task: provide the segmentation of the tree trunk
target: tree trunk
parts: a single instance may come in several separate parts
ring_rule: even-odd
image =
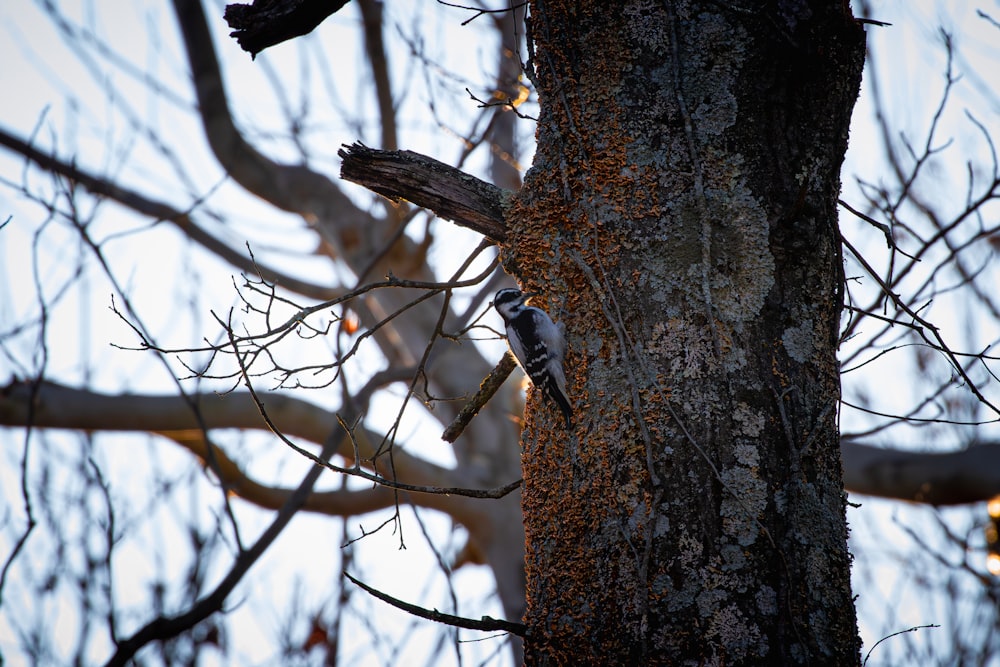
[[[836,352],[843,282],[836,208],[840,171],[864,56],[864,34],[841,2],[812,0],[746,9],[725,2],[532,2],[530,23],[533,75],[542,106],[534,165],[509,212],[505,265],[568,330],[567,373],[578,419],[568,435],[557,412],[532,396],[523,435],[523,508],[527,542],[526,664],[850,665],[859,663],[836,417],[840,388]]]

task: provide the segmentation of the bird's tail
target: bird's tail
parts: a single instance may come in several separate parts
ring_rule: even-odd
[[[557,387],[551,387],[547,393],[558,406],[565,418],[567,430],[572,430],[573,426],[573,410],[568,400],[563,392]]]

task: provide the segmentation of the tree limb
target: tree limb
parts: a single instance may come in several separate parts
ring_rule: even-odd
[[[264,49],[296,37],[308,34],[327,18],[347,4],[348,0],[253,0],[251,5],[235,3],[226,6],[224,18],[233,30],[230,36],[235,38],[242,49],[248,52],[254,57]]]
[[[156,432],[169,438],[207,461],[208,444],[188,403],[179,395],[142,396],[130,394],[110,395],[44,382],[38,385],[33,415],[30,410],[31,386],[23,382],[13,382],[0,390],[0,426],[27,426],[31,414],[34,427],[91,430]],[[480,518],[479,511],[465,500],[469,498],[495,498],[507,495],[519,486],[519,479],[495,489],[466,489],[460,472],[441,467],[397,449],[393,454],[391,470],[375,466],[384,478],[376,488],[421,492],[414,503],[447,512],[458,522],[467,523]],[[342,430],[332,414],[310,403],[281,394],[267,394],[261,399],[274,423],[284,434],[316,443],[325,441],[331,432]],[[193,395],[207,428],[266,429],[260,414],[244,392],[234,392],[223,396],[210,393]],[[228,478],[234,492],[248,494],[245,499],[265,507],[274,507],[285,501],[289,491],[264,487],[249,479],[216,447],[213,453],[219,464],[216,473]],[[374,443],[380,442],[379,434],[358,430],[356,441],[344,440],[338,454],[350,461],[357,452],[364,460],[374,456]],[[337,508],[336,502],[349,500],[344,494],[321,494],[311,500],[308,509],[329,514],[354,514],[345,508]],[[383,501],[376,498],[369,501],[373,510]],[[350,498],[355,506],[362,501]]]
[[[392,506],[398,499],[394,490],[386,486],[374,486],[363,490],[339,489],[325,492],[315,491],[309,495],[301,509],[305,511],[332,516],[355,516]],[[294,490],[261,484],[250,477],[219,447],[215,447],[212,454],[215,460],[212,469],[226,488],[240,498],[261,508],[279,510],[293,494]],[[158,434],[172,440],[204,461],[208,461],[208,443],[201,433],[196,431],[159,432]]]
[[[881,448],[843,441],[841,447],[844,464],[845,488],[854,493],[936,505],[953,505],[983,501],[1000,494],[1000,443],[980,443],[958,451],[943,453],[913,452]]]
[[[383,4],[381,0],[359,0],[358,5],[362,17],[365,48],[370,66],[378,105],[381,131],[381,146],[388,150],[395,150],[398,146],[396,116],[387,56],[383,36]]]
[[[309,219],[318,219],[328,223],[335,220],[338,228],[363,228],[372,222],[371,217],[355,205],[330,178],[304,165],[278,163],[259,152],[244,139],[233,121],[215,49],[200,0],[174,0],[174,7],[187,51],[204,134],[216,158],[229,175],[242,187],[282,210],[299,214]],[[337,240],[324,236],[338,248],[342,246]]]
[[[185,432],[200,429],[187,401],[177,395],[106,394],[66,386],[51,382],[41,382],[36,398],[34,426],[41,427],[85,430],[136,431],[167,433]],[[338,425],[334,416],[316,405],[282,394],[267,394],[265,401],[276,421],[287,434],[321,444]],[[207,428],[265,429],[261,417],[245,394],[235,392],[225,395],[207,393],[190,395],[201,409]],[[30,392],[29,383],[16,380],[0,389],[0,426],[25,426]]]
[[[1000,494],[1000,443],[981,443],[958,451],[943,453],[915,452],[881,448],[845,441],[841,443],[846,487],[850,492],[934,505],[952,505],[980,502]],[[39,385],[32,426],[47,428],[155,432],[165,436],[206,460],[207,445],[188,404],[179,396],[108,395],[46,382]],[[269,394],[263,399],[276,423],[289,435],[320,443],[337,427],[334,415],[307,402],[280,394]],[[252,403],[242,392],[225,395],[205,394],[196,397],[208,428],[264,429],[264,424]],[[218,448],[219,471],[237,494],[250,502],[273,509],[285,501],[289,491],[261,485],[247,478]],[[340,492],[315,493],[305,505],[306,510],[328,514],[353,514],[383,506],[391,490],[380,486],[369,499],[351,498]],[[454,478],[454,473],[398,450],[393,454],[396,471],[402,478],[414,483],[440,487],[461,485],[463,480]],[[0,426],[28,426],[30,395],[29,384],[15,381],[0,390]],[[420,501],[421,505],[434,506],[435,500]],[[444,510],[461,514],[462,510],[449,507]],[[354,451],[349,447],[342,452],[351,455]]]
[[[382,151],[356,143],[339,150],[338,155],[342,158],[341,177],[365,187],[394,201],[406,200],[432,211],[440,217],[478,232],[499,244],[506,240],[506,226],[504,221],[505,191],[437,160],[411,151]]]

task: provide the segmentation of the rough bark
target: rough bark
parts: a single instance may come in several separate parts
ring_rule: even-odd
[[[510,211],[505,263],[533,291],[545,292],[548,310],[567,325],[570,345],[568,379],[579,416],[574,432],[562,432],[557,414],[532,400],[522,438],[528,610],[526,664],[857,664],[859,647],[850,584],[836,413],[839,389],[836,347],[842,284],[836,210],[840,168],[864,56],[864,34],[840,2],[792,2],[750,13],[718,3],[532,3],[533,76],[542,107],[535,163]]]

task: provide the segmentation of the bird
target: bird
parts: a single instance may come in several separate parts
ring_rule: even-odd
[[[493,306],[504,321],[508,345],[515,358],[535,386],[542,390],[543,394],[556,404],[565,418],[566,428],[571,430],[573,411],[567,396],[565,374],[563,365],[567,346],[562,327],[556,324],[544,310],[524,303],[538,293],[525,293],[515,287],[498,290],[493,300]]]

